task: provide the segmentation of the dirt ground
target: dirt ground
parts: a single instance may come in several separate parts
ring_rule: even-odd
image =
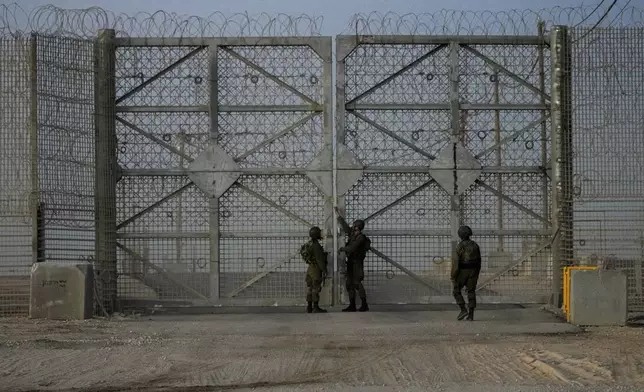
[[[536,308],[479,310],[475,322],[455,321],[456,311],[392,311],[346,314],[335,312],[324,314],[278,313],[116,317],[112,319],[65,322],[19,319],[0,319],[0,377],[3,391],[188,391],[192,392],[233,390],[241,391],[541,391],[644,390],[644,328],[591,328],[584,330],[561,322],[551,314]]]

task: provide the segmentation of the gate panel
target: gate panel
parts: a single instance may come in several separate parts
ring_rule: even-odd
[[[546,169],[549,165],[549,80],[549,56],[538,37],[409,37],[370,36],[357,37],[338,37],[338,152],[345,146],[360,162],[363,175],[338,203],[345,208],[348,220],[365,219],[376,250],[367,259],[365,284],[372,302],[417,303],[451,301],[451,285],[449,281],[452,253],[457,242],[456,229],[463,223],[472,227],[484,253],[484,267],[478,291],[484,300],[521,302],[542,301],[550,292],[551,269],[548,246],[552,232],[548,210],[549,183]],[[339,178],[345,173],[338,167]]]
[[[218,144],[236,161],[239,177],[220,199],[219,207],[220,247],[220,302],[238,304],[262,305],[306,303],[304,279],[306,267],[299,254],[299,246],[307,240],[309,227],[316,225],[324,229],[327,236],[326,249],[332,248],[332,153],[331,92],[330,88],[331,38],[229,39],[218,44],[217,55],[218,109]],[[330,288],[323,294],[323,302],[330,302]]]
[[[326,185],[331,185],[330,58],[330,38],[251,38],[234,38],[182,40],[120,39],[117,53],[118,89],[119,164],[123,175],[119,182],[119,230],[120,296],[136,301],[149,300],[191,304],[281,304],[305,301],[304,265],[299,256],[299,246],[306,240],[310,226],[331,223],[331,192]]]
[[[117,185],[117,253],[119,273],[119,297],[125,306],[138,301],[170,301],[187,304],[209,301],[210,283],[208,199],[189,179],[186,172],[188,165],[203,149],[209,138],[209,53],[205,45],[142,45],[126,40],[117,40],[116,61],[116,123],[118,162],[121,169],[121,175]]]

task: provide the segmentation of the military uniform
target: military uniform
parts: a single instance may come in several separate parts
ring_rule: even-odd
[[[327,274],[327,264],[325,252],[319,242],[321,238],[321,230],[317,227],[312,227],[309,233],[311,240],[301,248],[301,254],[308,266],[305,280],[307,287],[307,292],[306,296],[308,313],[326,313],[327,311],[319,307],[320,294],[324,280]]]
[[[457,319],[461,320],[466,317],[471,321],[473,320],[474,310],[476,307],[476,288],[481,268],[481,255],[479,246],[475,241],[471,240],[472,230],[467,226],[463,226],[458,230],[458,234],[462,241],[457,246],[456,252],[457,260],[453,261],[452,266],[451,278],[453,283],[453,295],[457,304],[460,308],[460,312]],[[465,308],[465,301],[461,292],[464,286],[467,290],[468,306]]]
[[[366,297],[366,292],[362,282],[364,278],[364,262],[366,254],[370,247],[370,240],[361,232],[364,228],[364,222],[359,220],[354,222],[352,232],[346,245],[341,250],[345,252],[347,256],[347,266],[345,287],[348,294],[350,303],[348,307],[341,311],[352,312],[359,311],[364,312],[369,310]],[[361,307],[356,310],[356,290],[361,300]]]

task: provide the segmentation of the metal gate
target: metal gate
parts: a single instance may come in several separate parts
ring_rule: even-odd
[[[553,223],[550,210],[551,196],[551,110],[563,101],[551,99],[552,59],[549,38],[537,36],[338,36],[337,41],[337,137],[338,207],[350,219],[364,219],[374,248],[366,262],[365,286],[372,303],[420,303],[452,301],[449,273],[459,225],[466,224],[472,227],[484,254],[484,265],[478,289],[481,300],[495,302],[544,302],[550,299],[558,268],[553,272],[551,249],[558,248],[561,226]],[[556,45],[551,50],[555,57],[569,48]],[[561,159],[556,161],[556,172],[565,174]],[[555,218],[562,214],[560,201]],[[560,198],[561,189],[555,189],[553,194]]]
[[[328,249],[332,247],[332,185],[331,38],[230,38],[178,39],[112,38],[116,48],[116,132],[119,170],[116,195],[119,296],[124,306],[160,304],[165,305],[211,305],[216,304],[281,305],[305,302],[304,270],[306,266],[299,257],[299,246],[307,239],[310,226],[317,225],[326,229]],[[323,299],[330,302],[330,288]]]

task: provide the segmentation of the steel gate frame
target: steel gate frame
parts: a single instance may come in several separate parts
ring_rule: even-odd
[[[528,214],[543,224],[542,230],[516,230],[498,229],[487,232],[474,228],[476,236],[495,235],[500,236],[534,236],[542,239],[539,244],[495,273],[481,278],[476,291],[480,291],[539,254],[552,249],[554,254],[551,280],[554,291],[554,296],[528,296],[517,301],[517,296],[483,296],[483,301],[500,302],[531,302],[558,301],[560,273],[558,265],[562,257],[557,253],[561,248],[562,232],[573,233],[567,216],[562,216],[561,205],[571,194],[560,186],[560,178],[572,175],[571,166],[562,158],[570,145],[567,139],[571,129],[561,108],[569,103],[569,90],[562,91],[569,65],[564,63],[569,49],[566,27],[554,27],[552,37],[540,36],[337,36],[336,69],[337,73],[336,100],[337,151],[339,164],[334,167],[337,177],[336,205],[342,214],[346,213],[346,194],[363,175],[369,173],[431,173],[431,179],[367,217],[355,215],[351,218],[369,219],[401,203],[438,179],[455,187],[450,202],[450,230],[416,230],[412,231],[366,230],[373,236],[409,237],[416,236],[445,236],[450,238],[452,260],[458,240],[457,227],[463,223],[462,196],[458,188],[460,172],[477,178],[476,170],[459,169],[458,164],[473,164],[457,157],[463,110],[518,110],[527,109],[540,110],[543,115],[510,136],[515,138],[526,131],[545,123],[552,112],[554,118],[550,125],[553,143],[552,160],[548,163],[544,152],[542,164],[535,167],[479,167],[481,173],[537,173],[542,175],[544,204],[544,211],[538,214],[476,178],[475,183],[496,195],[500,203],[505,202]],[[350,113],[376,130],[434,161],[435,157],[364,115],[359,110],[450,110],[450,143],[453,147],[452,168],[431,168],[431,165],[416,167],[369,167],[360,163],[345,144],[346,136],[345,114]],[[358,104],[358,100],[367,96],[441,50],[449,51],[449,102],[434,104]],[[499,74],[504,74],[540,96],[542,102],[536,105],[514,104],[467,104],[459,101],[459,49],[465,50],[482,60]],[[432,50],[371,86],[367,86],[351,100],[345,99],[345,63],[350,54],[362,45],[436,45]],[[545,83],[537,87],[507,69],[493,59],[471,47],[471,45],[527,45],[542,48],[551,43],[552,73],[552,98],[544,91]],[[416,297],[416,302],[453,302],[451,295],[404,266],[401,260],[396,261],[376,248],[371,252],[438,295]],[[552,186],[553,214],[550,220],[547,198],[550,178],[553,174],[552,182],[558,186]],[[475,156],[481,157],[505,144],[510,138],[506,137]],[[342,285],[338,284],[337,296],[344,302]],[[343,262],[336,257],[336,265],[341,271]],[[445,171],[449,177],[454,176],[454,180],[448,181]],[[546,133],[544,124],[542,134]]]
[[[323,227],[326,238],[324,246],[328,249],[334,247],[332,197],[332,74],[332,42],[330,37],[256,37],[220,38],[115,38],[112,33],[113,47],[190,47],[195,49],[160,71],[114,101],[119,103],[143,90],[147,86],[185,61],[197,51],[207,50],[210,76],[209,104],[204,106],[154,107],[138,107],[114,106],[115,119],[123,125],[191,163],[189,168],[143,169],[118,169],[118,179],[145,176],[187,176],[191,181],[116,225],[115,229],[120,229],[135,221],[170,199],[176,197],[193,185],[208,194],[209,233],[186,232],[182,233],[131,233],[119,232],[114,240],[117,247],[160,275],[177,288],[194,298],[179,305],[189,306],[202,305],[293,305],[305,302],[304,296],[281,298],[235,298],[240,294],[294,258],[300,263],[298,249],[291,249],[290,256],[280,260],[229,292],[224,292],[220,284],[220,245],[225,238],[243,238],[271,240],[300,238],[305,242],[309,226],[315,224]],[[223,106],[218,101],[218,53],[223,50],[258,73],[298,96],[308,98],[295,88],[233,50],[237,47],[269,47],[274,46],[309,47],[322,61],[321,102],[305,98],[306,105]],[[240,167],[235,164],[240,158],[228,159],[226,152],[219,145],[219,114],[224,113],[268,113],[273,112],[309,113],[304,117],[276,134],[271,134],[242,155],[246,157],[286,135],[313,118],[322,116],[322,146],[308,167]],[[170,238],[207,238],[209,243],[210,291],[206,294],[175,278],[170,273],[119,241],[130,239],[157,239]],[[306,224],[306,230],[284,234],[250,232],[238,233],[221,231],[219,200],[233,184],[264,204],[277,210],[294,220]],[[209,123],[209,143],[197,157],[190,157],[152,134],[119,117],[118,113],[142,113],[147,112],[175,112],[208,113]],[[309,222],[271,199],[237,182],[240,176],[260,177],[265,176],[279,177],[298,176],[308,180],[312,190],[318,188],[324,204],[325,218],[319,222]],[[320,302],[331,303],[331,290],[327,287]],[[104,168],[102,180],[97,169],[97,182],[108,181],[109,173]],[[150,306],[152,301],[122,301],[124,305],[143,302],[143,306]],[[304,290],[303,272],[295,283]]]

